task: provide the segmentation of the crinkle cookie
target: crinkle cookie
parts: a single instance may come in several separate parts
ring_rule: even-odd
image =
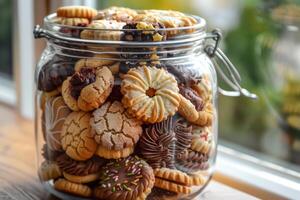
[[[116,21],[114,20],[93,20],[87,27],[91,29],[89,29],[82,31],[80,36],[82,39],[99,40],[112,40],[119,41],[122,33],[123,32],[119,31],[125,24],[126,23]],[[100,29],[115,29],[117,30],[104,31]],[[99,29],[101,30],[96,30]]]
[[[68,18],[84,18],[91,19],[97,15],[97,10],[96,10],[93,8],[85,6],[65,6],[63,7],[59,7],[56,12],[57,13],[57,17]]]
[[[174,115],[177,110],[180,103],[180,99],[179,90],[177,83],[174,77],[165,70],[154,67],[144,66],[140,66],[142,67],[133,68],[129,70],[127,74],[124,75],[121,85],[121,91],[124,96],[122,100],[123,104],[134,117],[148,123],[155,123],[160,122],[166,119],[170,116]]]
[[[152,168],[143,160],[136,156],[129,156],[129,157],[121,159],[114,160],[108,163],[103,167],[101,176],[100,181],[98,185],[94,191],[94,196],[101,199],[110,200],[143,200],[147,197],[154,185],[154,176]]]
[[[114,81],[114,78],[110,70],[106,66],[99,69],[95,68],[82,68],[72,76],[67,78],[63,83],[62,88],[62,95],[66,103],[73,111],[77,111],[81,110],[86,111],[90,111],[95,109],[101,106],[109,95],[111,93]]]
[[[53,97],[47,100],[45,106],[45,110],[43,114],[42,123],[42,130],[45,136],[47,144],[47,147],[54,151],[60,151],[62,150],[61,143],[60,139],[63,125],[67,116],[71,113],[71,111],[67,105],[65,103],[62,97],[58,96],[59,97]]]
[[[89,159],[93,156],[97,148],[97,144],[91,132],[90,122],[91,114],[87,112],[79,111],[81,112],[73,112],[67,116],[64,123],[61,135],[61,141],[62,147],[66,154],[73,159],[80,161]]]
[[[95,20],[100,20],[104,19],[109,20],[115,20],[121,22],[125,22],[132,21],[133,17],[137,15],[138,14],[137,11],[129,8],[119,7],[113,7],[115,6],[111,7],[98,11],[98,14],[92,19]]]
[[[197,92],[191,88],[181,85],[179,86],[180,90],[180,104],[178,110],[179,113],[186,119],[190,122],[200,126],[207,126],[212,124],[213,116],[213,107],[212,102],[205,102]]]
[[[107,102],[98,109],[93,112],[92,116],[90,123],[92,127],[92,133],[96,141],[99,145],[96,154],[101,157],[109,159],[113,158],[114,159],[125,157],[131,154],[134,150],[135,145],[138,141],[142,133],[141,123],[137,120],[129,115],[121,103],[117,101],[112,102]]]

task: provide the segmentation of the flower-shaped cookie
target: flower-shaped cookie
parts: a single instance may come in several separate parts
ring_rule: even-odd
[[[95,68],[82,68],[72,76],[67,78],[63,83],[62,88],[62,95],[64,99],[66,104],[74,111],[80,111],[78,110],[89,111],[94,110],[102,105],[111,92],[113,86],[114,78],[110,70],[106,66],[99,69]]]
[[[107,102],[98,109],[94,111],[90,123],[92,127],[92,133],[96,141],[99,145],[96,154],[102,157],[109,159],[113,158],[115,159],[129,156],[134,150],[134,146],[138,141],[142,133],[142,129],[140,121],[137,120],[129,115],[121,103],[117,101],[112,102]]]
[[[130,113],[138,119],[148,123],[155,123],[160,122],[164,120],[169,116],[174,115],[178,108],[180,101],[179,89],[176,82],[175,78],[164,69],[159,69],[155,67],[141,66],[142,67],[134,68],[130,69],[127,74],[124,75],[121,85],[121,91],[124,96],[122,100],[123,105],[127,108]]]

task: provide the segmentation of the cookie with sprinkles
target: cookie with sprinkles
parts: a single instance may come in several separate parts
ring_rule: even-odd
[[[143,160],[136,156],[128,156],[130,157],[114,160],[108,163],[102,168],[102,172],[100,177],[100,181],[98,185],[94,190],[94,195],[96,198],[110,200],[141,200],[146,198],[153,188],[155,179],[153,171],[151,167]]]

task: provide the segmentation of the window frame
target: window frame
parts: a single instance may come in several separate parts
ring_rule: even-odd
[[[245,148],[238,148],[231,144],[221,141],[221,144],[218,145],[218,153],[216,165],[216,171],[223,175],[239,181],[243,182],[247,184],[283,197],[290,199],[295,199],[300,193],[300,173],[284,167],[284,166],[277,163],[271,161],[262,154],[249,150]]]

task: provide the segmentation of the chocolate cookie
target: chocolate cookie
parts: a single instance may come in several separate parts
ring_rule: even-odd
[[[174,169],[175,167],[175,159],[176,137],[173,128],[172,118],[168,118],[168,119],[162,122],[151,125],[145,129],[145,131],[141,137],[139,145],[140,152],[142,156],[151,166],[151,167],[155,169],[164,167]]]
[[[207,154],[202,153],[194,151],[190,149],[187,150],[179,156],[177,156],[176,163],[176,167],[181,170],[188,173],[197,172],[201,170],[205,170],[208,169],[209,165],[208,158],[209,160],[209,155]]]
[[[72,159],[65,154],[60,155],[56,160],[57,164],[60,168],[61,169],[63,174],[66,179],[72,182],[79,183],[86,183],[94,181],[98,179],[99,177],[99,173],[101,168],[106,162],[105,160],[97,157],[93,157],[90,159],[86,161],[77,161]]]
[[[121,103],[117,101],[112,102],[107,102],[102,106],[98,109],[93,112],[93,116],[90,123],[92,127],[92,133],[96,141],[99,145],[96,153],[100,156],[108,159],[112,158],[117,159],[115,158],[126,157],[132,153],[135,145],[138,141],[142,133],[142,129],[140,121],[137,120],[129,115]]]
[[[57,157],[61,155],[63,153],[60,151],[54,151],[50,149],[49,149],[47,144],[44,144],[42,148],[42,150],[41,154],[45,160],[50,161],[55,161]]]
[[[44,91],[49,92],[56,89],[57,87],[61,86],[63,82],[66,78],[74,73],[74,62],[71,60],[67,58],[60,56],[55,56],[43,65],[39,73],[38,78],[38,89]]]
[[[130,200],[145,199],[150,192],[153,187],[154,183],[154,176],[152,168],[144,161],[136,156],[129,156],[129,157],[112,161],[104,166],[102,170],[102,174],[98,185],[94,191],[94,196],[101,199],[112,200]]]

